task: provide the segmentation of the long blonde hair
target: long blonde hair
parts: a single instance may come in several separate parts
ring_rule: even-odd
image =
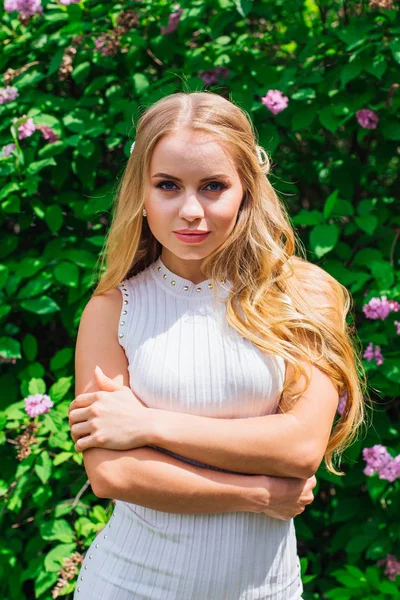
[[[311,380],[300,361],[315,365],[329,376],[340,394],[347,391],[346,405],[331,434],[324,458],[328,470],[338,475],[344,475],[333,466],[333,458],[338,457],[340,466],[341,454],[354,440],[358,430],[365,420],[365,402],[368,398],[366,377],[354,326],[345,321],[351,305],[351,295],[345,287],[320,267],[307,261],[304,250],[290,223],[286,209],[266,176],[270,170],[270,160],[265,150],[261,148],[261,164],[256,151],[256,133],[245,111],[220,95],[207,92],[180,92],[169,95],[156,102],[141,115],[136,128],[135,148],[117,185],[111,222],[101,259],[100,270],[104,271],[92,295],[97,295],[116,287],[123,280],[143,271],[160,256],[162,248],[142,216],[150,161],[155,146],[162,137],[183,128],[212,134],[229,149],[245,191],[236,225],[225,242],[202,261],[202,272],[206,278],[218,281],[225,279],[232,282],[226,308],[227,322],[262,351],[279,355],[293,366],[293,376],[285,382],[282,396],[293,402],[307,389]],[[292,394],[288,387],[303,374],[306,380],[304,390]]]

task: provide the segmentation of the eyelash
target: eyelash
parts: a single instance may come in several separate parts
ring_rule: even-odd
[[[160,187],[166,183],[172,183],[176,186],[175,182],[168,180],[164,180],[160,182],[154,187],[162,189],[164,191],[168,192],[175,191],[172,189],[167,189]],[[210,190],[208,191],[214,192],[218,192],[222,190],[222,189],[226,189],[227,187],[224,183],[216,181],[212,181],[207,184],[208,185],[213,184],[217,184],[223,187],[217,190]]]

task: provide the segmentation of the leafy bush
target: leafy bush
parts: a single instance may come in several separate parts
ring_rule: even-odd
[[[198,1],[173,7],[159,0],[115,3],[5,0],[2,15],[0,62],[4,85],[0,90],[0,214],[2,229],[0,252],[0,384],[1,520],[3,533],[0,543],[1,598],[11,600],[72,596],[78,565],[97,531],[108,521],[112,502],[96,499],[88,484],[81,455],[75,453],[67,422],[68,405],[74,397],[73,372],[74,346],[79,319],[93,289],[95,267],[108,226],[113,190],[127,159],[140,109],[175,91],[209,89],[232,99],[248,112],[258,132],[260,144],[273,156],[272,180],[313,260],[347,286],[355,299],[352,314],[361,341],[375,408],[365,434],[347,450],[342,466],[347,476],[339,478],[319,467],[315,502],[295,520],[306,600],[366,598],[380,600],[399,598],[400,547],[399,440],[398,400],[400,389],[399,332],[399,252],[400,220],[398,209],[400,125],[398,120],[400,44],[399,11],[392,0],[360,1],[236,0]]]

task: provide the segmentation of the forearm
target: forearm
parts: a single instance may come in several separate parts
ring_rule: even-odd
[[[99,495],[103,497],[117,499],[165,512],[187,514],[239,512],[261,512],[267,507],[268,501],[267,477],[244,475],[220,472],[189,464],[149,447],[142,447],[127,451],[108,451],[110,459],[103,462],[102,486]]]
[[[269,415],[260,417],[235,419],[223,419],[206,417],[161,410],[153,409],[154,423],[149,444],[170,450],[183,456],[221,468],[242,473],[289,477],[308,478],[313,473],[310,443],[311,433],[304,432],[295,416],[286,413]]]

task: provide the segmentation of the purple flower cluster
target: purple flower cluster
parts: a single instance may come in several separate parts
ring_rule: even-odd
[[[41,0],[4,0],[4,11],[9,12],[18,11],[23,19],[27,19],[35,14],[39,14],[43,12],[43,8],[41,4]]]
[[[280,90],[274,90],[270,89],[265,96],[261,98],[261,102],[274,114],[277,114],[287,108],[288,102],[288,97],[283,95]]]
[[[19,95],[17,88],[12,86],[7,86],[3,88],[0,88],[0,104],[5,104],[10,102],[16,99]]]
[[[400,563],[394,555],[388,554],[385,558],[377,562],[378,566],[382,566],[385,565],[385,569],[384,573],[391,581],[395,581],[395,580],[400,573]]]
[[[369,109],[361,109],[356,112],[356,117],[359,123],[363,128],[370,129],[376,129],[379,119],[378,115],[374,112]]]
[[[52,143],[60,139],[54,132],[51,128],[45,125],[38,125],[36,128],[41,131],[42,135],[44,139],[49,141],[49,143]]]
[[[3,157],[7,157],[10,156],[13,151],[16,147],[16,144],[14,143],[10,143],[2,147],[2,153]]]
[[[77,4],[82,0],[59,0],[60,4],[67,6],[71,4]]]
[[[337,411],[340,415],[342,415],[345,409],[347,401],[348,395],[346,390],[343,394],[339,396],[339,400],[338,404]]]
[[[381,298],[373,297],[368,303],[364,305],[362,310],[367,318],[375,320],[378,319],[385,320],[391,312],[398,312],[400,309],[400,304],[396,301],[391,300],[387,300],[387,296],[382,296]]]
[[[383,355],[382,355],[380,346],[376,345],[374,349],[374,347],[373,342],[370,342],[367,347],[363,355],[363,359],[364,358],[370,362],[374,359],[375,359],[378,366],[382,364],[384,361]]]
[[[169,17],[168,23],[166,27],[161,26],[161,34],[164,35],[174,32],[177,28],[182,14],[183,13],[183,9],[178,7],[180,5],[176,5],[173,7],[178,9],[177,11],[170,14]]]
[[[48,395],[44,394],[34,394],[36,395],[31,395],[25,398],[25,409],[28,415],[33,418],[41,414],[48,413],[50,409],[54,404]]]
[[[203,80],[206,85],[210,85],[218,83],[220,77],[223,78],[227,78],[229,74],[229,70],[227,68],[219,66],[209,70],[203,71],[198,74]]]
[[[394,323],[396,325],[397,331],[396,330],[397,335],[400,335],[400,321],[395,320]]]
[[[400,454],[395,457],[392,457],[385,446],[378,444],[368,448],[364,448],[362,452],[363,457],[367,464],[363,471],[366,475],[370,476],[376,473],[378,473],[380,479],[386,480],[392,482],[399,478],[400,478]]]
[[[18,139],[23,139],[31,136],[36,131],[36,127],[33,121],[32,117],[28,117],[18,128]],[[13,121],[14,123],[20,119],[14,117]],[[21,117],[25,118],[27,115],[25,114]]]

